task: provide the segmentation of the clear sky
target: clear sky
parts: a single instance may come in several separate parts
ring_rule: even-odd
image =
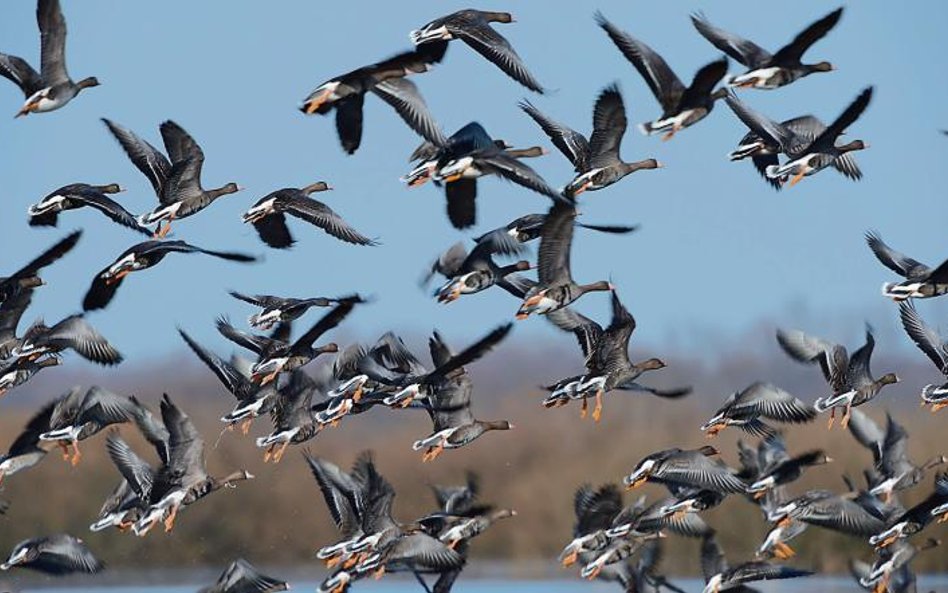
[[[98,120],[108,116],[161,147],[157,125],[172,118],[191,133],[205,150],[204,185],[212,188],[234,180],[247,189],[174,226],[175,236],[203,247],[263,253],[266,262],[248,267],[197,256],[171,256],[157,268],[129,278],[110,307],[89,317],[132,360],[181,348],[176,323],[219,350],[226,349],[213,330],[214,317],[224,312],[240,323],[251,310],[226,296],[227,289],[299,296],[364,292],[378,299],[350,317],[354,332],[367,337],[390,328],[423,332],[439,326],[451,336],[471,336],[515,314],[517,302],[498,290],[442,307],[416,286],[420,274],[436,254],[463,237],[446,221],[443,193],[429,185],[409,191],[397,181],[419,139],[378,98],[366,98],[363,146],[353,157],[341,152],[332,117],[303,116],[296,108],[309,91],[326,79],[409,48],[408,31],[464,5],[454,1],[279,2],[62,0],[68,25],[67,62],[75,80],[93,74],[103,83],[58,112],[13,120],[23,98],[13,85],[0,79],[0,116],[3,272],[13,270],[73,228],[87,231],[76,250],[44,274],[50,285],[39,291],[24,322],[43,314],[50,321],[76,311],[94,274],[140,237],[90,211],[65,213],[57,230],[28,228],[26,207],[53,189],[71,182],[120,183],[130,189],[118,198],[134,213],[150,210],[157,203],[150,186]],[[943,61],[948,4],[931,1],[903,9],[889,3],[850,3],[837,27],[806,54],[809,61],[829,60],[839,68],[776,91],[746,91],[741,98],[775,120],[810,113],[832,121],[867,84],[877,86],[873,102],[849,133],[872,144],[856,156],[866,178],[855,184],[829,170],[779,194],[769,189],[747,162],[728,163],[726,155],[746,131],[723,103],[704,121],[667,143],[641,136],[631,125],[621,149],[628,160],[657,156],[667,168],[638,173],[608,190],[582,195],[583,221],[641,223],[640,233],[620,238],[579,232],[574,248],[574,276],[581,282],[611,277],[638,320],[640,339],[699,348],[693,328],[735,337],[761,319],[795,322],[795,315],[868,317],[879,325],[894,324],[894,309],[878,294],[881,283],[894,277],[874,260],[861,238],[866,229],[877,228],[888,243],[932,265],[948,256],[944,169],[948,164],[948,103]],[[484,9],[512,10],[518,22],[499,26],[550,94],[532,95],[462,43],[454,41],[442,65],[414,80],[448,133],[473,119],[514,145],[552,145],[515,103],[524,97],[555,118],[588,134],[593,100],[604,85],[619,81],[631,123],[654,119],[661,111],[641,78],[593,21],[595,9],[657,50],[686,82],[697,68],[721,55],[689,24],[688,13],[702,8],[713,22],[774,50],[836,5],[819,1],[789,4],[601,1],[597,3],[537,1],[480,5]],[[382,240],[378,248],[347,246],[296,220],[289,221],[299,244],[290,252],[267,249],[239,215],[264,194],[281,187],[302,186],[323,178],[337,189],[320,196],[362,232]],[[548,207],[547,199],[494,178],[480,181],[478,233]],[[0,7],[0,50],[39,63],[35,3],[24,0]],[[572,169],[558,151],[530,162],[552,185],[563,186]],[[519,323],[518,337],[561,338],[540,319]],[[593,316],[605,317],[607,299],[591,294],[579,307]],[[945,304],[925,303],[922,314],[936,322],[948,313]]]

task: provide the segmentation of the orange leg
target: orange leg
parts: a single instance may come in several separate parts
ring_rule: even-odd
[[[273,456],[275,445],[271,445],[267,447],[267,448],[264,455],[264,463],[268,463],[271,459]]]
[[[575,551],[573,551],[563,559],[562,564],[563,567],[568,567],[575,563],[578,557],[578,553]]]
[[[68,446],[65,442],[61,441],[57,441],[57,445],[61,451],[63,460],[66,461],[70,460],[71,456],[70,451]]]
[[[178,505],[173,505],[168,516],[165,520],[164,523],[166,533],[169,533],[173,530],[178,510]]]
[[[240,425],[241,431],[243,435],[247,435],[251,427],[253,421],[253,417],[248,417],[242,421]]]
[[[583,397],[582,401],[581,402],[581,413],[580,415],[581,419],[585,419],[588,411],[588,402],[586,397]]]
[[[422,459],[423,463],[426,463],[432,461],[438,457],[442,453],[444,449],[444,442],[442,441],[437,445],[428,449],[428,451],[424,454]]]
[[[663,134],[662,141],[667,141],[671,140],[674,136],[681,128],[678,124],[674,124],[670,132],[669,130],[664,136]]]
[[[282,459],[289,444],[289,441],[284,441],[279,447],[273,457],[273,461],[275,464],[279,463]]]
[[[842,428],[847,428],[850,420],[852,404],[847,404],[841,423]]]
[[[946,407],[948,407],[948,402],[937,402],[939,403],[934,403],[933,402],[931,411],[933,414]]]
[[[801,171],[795,175],[793,177],[790,181],[789,184],[790,187],[794,186],[797,183],[802,180],[806,173],[806,169],[801,167]]]
[[[385,573],[385,569],[384,565],[378,568],[373,574],[373,579],[377,580],[381,579],[384,575]]]
[[[835,422],[835,408],[831,408],[830,413],[830,417],[828,423],[828,429],[832,429]]]
[[[81,457],[81,453],[78,445],[78,441],[72,441],[72,455],[70,461],[73,467],[77,466],[80,461]]]
[[[595,395],[595,405],[594,409],[592,413],[592,417],[597,424],[600,422],[602,413],[603,403],[603,389],[598,389]]]

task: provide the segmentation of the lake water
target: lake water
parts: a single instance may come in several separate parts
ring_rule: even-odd
[[[577,580],[527,580],[461,579],[454,588],[455,593],[487,593],[515,590],[519,593],[602,593],[621,590],[617,585],[605,583],[589,583]],[[765,593],[848,593],[860,591],[852,579],[840,577],[815,577],[782,582],[764,583],[754,587]],[[207,583],[167,587],[150,586],[144,587],[127,586],[91,587],[84,586],[70,587],[50,587],[54,582],[15,590],[42,590],[46,593],[192,593]],[[363,591],[377,593],[414,593],[422,591],[421,587],[411,579],[389,577],[381,581],[362,581],[350,589],[356,593]],[[918,581],[918,591],[924,593],[929,591],[948,592],[948,576],[931,576],[921,575]],[[677,579],[672,582],[686,591],[700,593],[705,585],[696,579]],[[291,591],[302,592],[312,592],[316,590],[318,582],[291,581]]]

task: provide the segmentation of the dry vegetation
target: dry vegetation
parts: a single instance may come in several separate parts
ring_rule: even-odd
[[[501,523],[473,547],[476,556],[531,565],[550,563],[571,534],[573,490],[582,482],[618,481],[644,454],[674,445],[699,447],[705,440],[697,428],[708,413],[729,391],[764,377],[809,400],[822,393],[817,370],[794,365],[772,348],[721,349],[714,364],[669,357],[670,367],[653,378],[665,386],[687,383],[699,386],[693,397],[674,403],[620,392],[607,397],[602,424],[579,420],[578,406],[546,411],[539,406],[540,393],[532,386],[575,370],[576,355],[570,350],[529,353],[515,340],[472,369],[476,380],[475,413],[482,418],[510,418],[518,427],[512,432],[490,434],[464,450],[448,452],[433,463],[423,465],[409,445],[431,428],[423,412],[378,410],[325,431],[309,444],[312,452],[346,465],[363,449],[374,449],[381,468],[397,489],[396,516],[407,520],[433,509],[428,484],[461,482],[468,467],[483,475],[484,499],[519,510],[518,518]],[[4,400],[0,424],[0,447],[6,448],[33,407],[74,382],[101,384],[122,393],[134,393],[155,405],[162,391],[167,391],[194,417],[208,441],[207,458],[211,473],[226,473],[238,467],[252,471],[257,479],[217,494],[184,512],[173,534],[155,533],[144,539],[111,532],[93,535],[86,530],[118,476],[105,455],[102,434],[84,443],[82,464],[76,469],[52,454],[36,469],[11,477],[0,495],[12,503],[9,515],[0,519],[0,554],[20,539],[56,530],[84,535],[91,547],[113,566],[217,566],[230,557],[245,555],[267,565],[311,564],[315,549],[336,537],[321,498],[298,451],[290,451],[279,466],[265,465],[251,438],[228,432],[214,445],[220,426],[216,419],[231,404],[208,371],[184,356],[147,371],[128,366],[119,374],[70,374],[69,368],[52,372]],[[869,412],[881,422],[888,407],[911,430],[911,454],[919,461],[946,450],[944,432],[948,412],[936,417],[917,407],[918,387],[933,376],[923,359],[898,360],[881,356],[873,363],[877,372],[896,368],[904,382],[889,389]],[[871,458],[843,430],[827,431],[823,421],[787,432],[791,452],[824,447],[837,462],[811,470],[806,479],[792,488],[825,487],[842,491],[842,473],[857,477]],[[736,497],[707,515],[733,558],[747,557],[768,529],[756,508]],[[870,558],[868,545],[814,528],[795,542],[800,565],[823,571],[842,571],[850,554]],[[682,574],[696,571],[697,545],[673,538],[665,562],[669,573]],[[735,442],[740,435],[727,431],[717,441],[729,464],[737,465]],[[948,571],[948,554],[934,553],[919,560],[918,569]],[[911,503],[931,491],[931,479],[904,498]],[[128,426],[121,430],[143,452],[151,453]],[[270,428],[260,420],[252,432],[260,435]],[[518,368],[516,385],[509,382],[510,368]],[[645,491],[655,497],[664,493],[650,485]],[[570,361],[552,369],[549,360]],[[944,528],[934,528],[930,534],[945,536]]]

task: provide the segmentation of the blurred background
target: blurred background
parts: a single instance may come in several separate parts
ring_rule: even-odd
[[[903,381],[885,391],[869,412],[881,423],[888,409],[910,429],[912,454],[923,459],[945,450],[944,419],[918,409],[918,390],[940,376],[900,331],[895,308],[878,294],[882,282],[894,279],[867,250],[862,233],[876,228],[889,244],[930,265],[948,256],[943,230],[948,208],[940,172],[945,163],[948,83],[932,66],[943,47],[948,5],[927,1],[908,11],[869,2],[848,6],[838,26],[806,54],[808,61],[830,60],[838,70],[810,77],[781,90],[743,93],[741,98],[777,121],[809,113],[831,122],[867,84],[876,86],[873,102],[849,134],[872,145],[855,156],[866,175],[859,184],[827,171],[779,194],[762,181],[749,163],[729,163],[726,156],[746,130],[724,105],[670,142],[640,136],[631,124],[656,118],[661,110],[637,73],[593,22],[595,9],[658,51],[685,82],[701,66],[721,55],[691,27],[687,14],[703,9],[711,21],[774,50],[836,6],[821,1],[765,8],[752,1],[643,3],[604,0],[594,3],[484,5],[477,8],[512,11],[518,22],[498,27],[550,93],[528,97],[542,112],[587,134],[592,105],[602,86],[618,81],[631,123],[621,151],[626,160],[656,157],[666,165],[582,198],[583,222],[642,224],[639,232],[622,238],[578,231],[573,251],[573,269],[580,282],[609,277],[638,321],[632,357],[661,356],[669,365],[653,382],[697,388],[687,401],[663,402],[628,393],[608,396],[602,425],[579,421],[577,408],[543,410],[536,387],[583,369],[574,340],[538,318],[522,322],[496,352],[474,366],[476,415],[510,419],[518,426],[423,466],[409,446],[431,428],[424,414],[382,411],[361,417],[312,441],[311,450],[344,465],[370,447],[398,491],[396,514],[406,520],[434,506],[426,484],[463,481],[465,468],[482,473],[486,500],[521,512],[474,545],[474,555],[514,561],[526,571],[550,571],[552,557],[570,537],[573,490],[582,482],[618,481],[644,454],[674,445],[700,446],[699,424],[725,396],[757,379],[770,380],[809,401],[824,393],[817,368],[803,368],[778,352],[773,329],[794,326],[852,346],[861,344],[864,321],[877,328],[876,372],[897,371]],[[0,449],[5,450],[34,408],[76,384],[96,384],[152,402],[167,391],[197,419],[211,447],[231,402],[209,372],[184,350],[176,325],[224,356],[231,348],[212,327],[219,313],[241,322],[251,311],[225,294],[228,289],[291,296],[334,296],[356,291],[376,297],[372,305],[359,308],[333,337],[342,344],[371,340],[392,328],[420,351],[434,327],[458,348],[514,315],[518,302],[494,290],[441,307],[417,283],[424,268],[449,245],[549,206],[546,199],[492,177],[479,182],[479,225],[464,235],[452,229],[445,216],[443,192],[429,185],[409,191],[397,179],[409,170],[407,156],[420,141],[386,105],[367,98],[362,148],[351,158],[340,150],[332,118],[304,117],[296,108],[309,91],[332,77],[409,48],[408,31],[465,5],[457,2],[193,2],[129,3],[116,0],[62,1],[68,25],[67,62],[73,78],[96,75],[102,83],[59,112],[12,120],[23,98],[12,84],[0,84],[0,118],[3,270],[13,270],[73,228],[86,229],[77,249],[48,270],[23,323],[41,315],[52,322],[76,311],[93,275],[140,237],[90,211],[66,212],[58,230],[28,228],[26,208],[68,182],[118,183],[130,189],[118,198],[133,213],[152,209],[156,202],[150,186],[98,120],[107,116],[159,146],[158,124],[172,118],[188,130],[205,150],[204,186],[236,181],[247,189],[174,226],[174,236],[206,248],[250,251],[266,258],[253,267],[182,255],[129,280],[110,307],[88,319],[127,356],[123,366],[103,370],[70,355],[66,367],[48,371],[0,401]],[[172,535],[143,539],[87,534],[90,543],[112,566],[215,566],[238,554],[278,565],[309,563],[315,549],[336,537],[314,484],[296,451],[277,467],[265,466],[251,440],[227,433],[207,454],[211,471],[245,466],[260,478],[190,510]],[[544,145],[552,154],[529,162],[555,187],[571,179],[571,166],[515,104],[529,93],[466,46],[454,42],[440,67],[413,79],[448,134],[473,119],[514,146]],[[14,505],[0,521],[0,553],[37,532],[84,532],[117,478],[98,440],[86,443],[84,463],[75,469],[51,455],[40,467],[7,480],[0,496]],[[264,194],[282,187],[299,187],[322,178],[336,189],[320,197],[380,247],[352,247],[291,219],[297,246],[282,253],[265,247],[239,215]],[[828,433],[822,422],[787,433],[791,450],[824,446],[838,462],[811,472],[797,487],[842,488],[840,473],[856,474],[872,460],[842,431]],[[757,510],[731,500],[708,516],[734,558],[749,554],[767,529]],[[6,2],[0,9],[0,50],[39,62],[34,2]],[[799,541],[800,565],[839,572],[850,553],[870,554],[858,543],[811,530]],[[674,540],[670,573],[695,571],[696,545]],[[948,301],[920,302],[922,317],[936,325],[948,315]],[[578,309],[607,323],[608,300],[592,294]],[[945,571],[948,555],[931,554],[919,559],[918,569]],[[720,440],[725,459],[736,465],[732,434]],[[928,493],[930,480],[906,499]]]

